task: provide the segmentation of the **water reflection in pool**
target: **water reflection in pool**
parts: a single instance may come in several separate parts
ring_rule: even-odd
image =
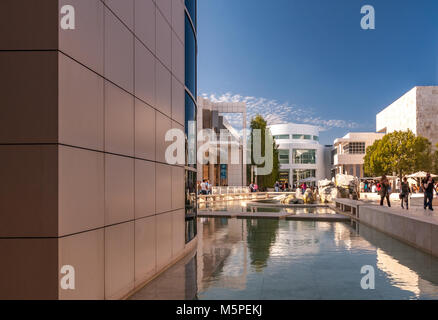
[[[293,208],[281,207],[258,206],[244,201],[231,201],[227,202],[217,203],[212,204],[204,203],[199,205],[199,212],[231,212],[235,213],[258,212],[270,212],[277,213],[284,212],[292,214],[335,214],[337,213],[328,207],[297,207]]]
[[[199,219],[199,240],[197,254],[182,261],[138,293],[133,299],[344,299],[438,299],[438,259],[417,250],[368,227],[343,223],[314,222],[308,221],[213,219]],[[375,270],[375,290],[363,290],[360,285],[363,276],[360,272],[364,265],[372,266]]]

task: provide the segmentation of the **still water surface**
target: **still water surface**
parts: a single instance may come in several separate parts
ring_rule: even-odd
[[[132,299],[224,299],[228,300],[269,299],[438,299],[438,259],[417,250],[366,226],[338,223],[303,221],[222,219],[204,218],[199,220],[198,227],[199,241],[197,253],[188,257],[177,264],[136,294]],[[375,268],[375,290],[363,290],[361,286],[361,268],[366,265]]]

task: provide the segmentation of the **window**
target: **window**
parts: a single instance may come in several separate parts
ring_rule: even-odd
[[[185,173],[185,215],[186,213],[185,219],[186,223],[185,232],[185,239],[187,243],[194,239],[197,233],[196,217],[197,213],[197,196],[196,191],[197,175],[196,171],[192,171],[186,170]]]
[[[312,140],[312,136],[310,135],[294,134],[293,137],[294,140]]]
[[[188,139],[190,132],[190,136],[194,135],[196,140],[196,126],[189,126],[189,123],[196,121],[197,115],[196,99],[197,95],[197,54],[196,31],[196,10],[197,0],[185,0],[185,5],[190,18],[185,13],[185,84],[186,88],[185,97],[185,116],[186,152],[185,189],[185,239],[187,243],[194,239],[197,233],[197,177],[196,164],[189,164],[192,156],[196,159],[196,143]],[[189,21],[192,20],[193,24]]]
[[[290,139],[290,135],[275,135],[274,138],[276,140],[288,140]]]
[[[197,0],[185,0],[185,5],[189,13],[195,27],[196,29],[197,25]]]
[[[279,150],[279,160],[280,164],[289,164],[289,150]]]
[[[195,98],[197,95],[197,89],[196,85],[197,77],[197,50],[195,34],[191,24],[186,14],[185,19],[185,84]]]
[[[293,155],[294,163],[297,164],[316,164],[316,150],[300,150],[297,149],[293,150]]]
[[[313,140],[315,141],[319,141],[319,137],[317,136],[313,136]]]
[[[345,155],[346,154],[364,154],[366,153],[365,146],[365,142],[352,142],[347,144],[343,147]]]

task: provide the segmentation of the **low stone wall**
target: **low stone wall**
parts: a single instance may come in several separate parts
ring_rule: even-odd
[[[425,217],[413,216],[396,212],[388,208],[370,205],[371,206],[360,206],[360,222],[372,227],[391,236],[409,244],[423,251],[438,257],[438,224],[430,221]]]

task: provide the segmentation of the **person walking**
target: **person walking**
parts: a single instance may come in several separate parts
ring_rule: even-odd
[[[401,208],[404,209],[404,204],[406,204],[406,210],[409,210],[409,197],[411,193],[411,190],[408,182],[406,176],[401,183],[400,188],[400,192]]]
[[[279,183],[280,182],[276,181],[274,187],[275,188],[275,192],[277,192],[278,194],[279,190]]]
[[[429,174],[428,172],[426,177],[422,182],[422,186],[424,190],[424,207],[425,211],[428,207],[430,211],[434,211],[432,204],[433,200],[433,193],[435,182],[430,173]]]
[[[383,206],[384,200],[386,198],[388,206],[389,207],[391,207],[390,200],[390,185],[389,181],[385,175],[383,175],[380,184],[380,195],[381,197],[380,206]]]

